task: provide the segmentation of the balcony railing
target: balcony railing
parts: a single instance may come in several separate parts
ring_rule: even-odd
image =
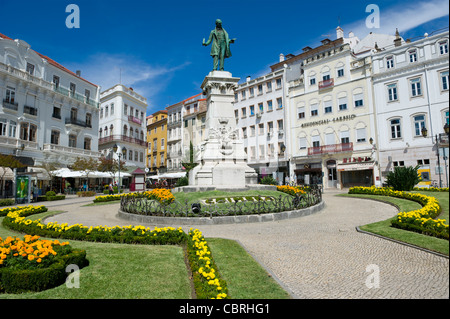
[[[100,138],[99,141],[99,145],[106,144],[106,143],[119,141],[126,142],[143,146],[148,147],[147,145],[148,143],[142,140],[127,136],[123,135],[111,135],[109,136]]]
[[[135,123],[140,125],[142,122],[139,118],[129,115],[128,117],[128,121]]]
[[[334,80],[332,77],[331,79],[325,80],[319,82],[319,90],[330,88],[332,88],[334,85]]]
[[[348,152],[353,151],[353,143],[343,143],[341,144],[335,144],[327,145],[316,147],[312,147],[308,148],[308,155],[317,155],[328,154],[337,153]]]
[[[38,110],[38,109],[34,107],[28,106],[25,105],[24,108],[23,112],[30,115],[37,116]]]
[[[84,121],[79,120],[74,118],[66,118],[65,121],[66,126],[67,124],[76,125],[82,127],[86,127],[91,128],[92,126],[91,124]]]
[[[43,146],[43,150],[46,151],[53,151],[60,152],[66,154],[71,154],[77,156],[87,156],[100,157],[101,153],[99,152],[77,148],[58,145],[52,144],[44,144]]]
[[[11,110],[17,111],[18,109],[18,103],[13,103],[15,102],[8,100],[10,99],[3,99],[3,107]]]

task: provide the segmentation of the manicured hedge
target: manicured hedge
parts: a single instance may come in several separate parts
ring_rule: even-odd
[[[378,188],[373,186],[371,187],[353,187],[349,189],[349,194],[366,194],[388,196],[402,198],[415,201],[419,203],[423,206],[421,209],[407,212],[402,212],[398,213],[397,218],[392,220],[392,226],[398,228],[416,232],[449,240],[449,228],[448,221],[441,219],[434,219],[441,213],[441,208],[436,198],[416,193],[412,193],[401,191],[395,191],[390,188]]]
[[[71,253],[60,257],[57,262],[46,268],[25,270],[11,269],[7,267],[0,268],[0,292],[13,293],[21,293],[31,291],[36,292],[56,287],[64,283],[68,275],[65,268],[69,265],[76,264],[80,269],[90,264],[86,258],[86,251],[82,250],[75,250]]]

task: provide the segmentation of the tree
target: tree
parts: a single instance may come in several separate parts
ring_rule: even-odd
[[[393,172],[391,172],[387,175],[387,179],[386,181],[388,186],[393,187],[394,190],[399,191],[411,191],[414,187],[416,185],[422,180],[418,173],[419,165],[413,167],[412,166],[406,167],[395,167]]]
[[[0,154],[0,167],[2,167],[3,168],[2,173],[0,178],[1,182],[1,186],[0,190],[2,195],[3,195],[4,187],[4,178],[9,168],[11,170],[18,168],[22,168],[26,166],[20,162],[17,158],[11,155],[6,155]]]
[[[197,163],[195,163],[194,160],[194,149],[193,144],[194,143],[190,142],[190,147],[188,157],[182,163],[183,166],[186,170],[186,177],[187,179],[189,175],[189,171],[191,170],[199,164]]]
[[[86,175],[87,183],[87,190],[89,190],[89,174],[93,172],[93,171],[97,171],[99,166],[98,160],[91,157],[83,158],[77,157],[71,168],[76,171],[82,171]]]
[[[113,180],[116,173],[117,172],[118,172],[120,165],[120,170],[124,172],[125,166],[126,161],[121,161],[104,157],[101,157],[98,166],[98,170],[102,172],[106,172],[110,174]]]

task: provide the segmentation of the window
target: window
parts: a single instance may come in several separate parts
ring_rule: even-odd
[[[273,158],[275,154],[273,153],[275,153],[274,146],[273,144],[268,144],[267,149],[268,152],[268,156],[269,158]]]
[[[306,137],[300,137],[299,140],[299,148],[300,150],[308,148],[307,147],[307,142]]]
[[[365,142],[366,140],[366,128],[360,128],[362,129],[357,129],[356,131],[356,135],[357,141],[358,143]]]
[[[260,159],[264,159],[265,157],[265,146],[263,145],[259,145],[259,157]]]
[[[268,100],[270,101],[267,101],[267,107],[268,111],[272,111],[273,109],[273,105],[272,100]]]
[[[109,105],[105,106],[105,118],[108,117],[109,113],[109,106],[107,106]]]
[[[267,123],[268,125],[268,133],[273,133],[273,122],[269,122]]]
[[[51,132],[51,144],[58,145],[59,145],[60,133],[59,131],[53,130]]]
[[[328,102],[324,102],[324,110],[325,114],[332,113],[332,102],[330,101],[326,101]]]
[[[7,134],[7,119],[1,118],[0,119],[0,136],[6,136]]]
[[[360,107],[364,105],[364,103],[363,94],[356,94],[352,97],[354,98],[354,103],[355,107]]]
[[[161,140],[161,150],[164,150],[165,146],[165,140],[163,137]]]
[[[237,110],[234,111],[235,115],[235,119],[238,119],[239,115],[239,111]]]
[[[415,49],[408,51],[409,59],[410,63],[417,62],[417,50]]]
[[[447,54],[448,52],[448,41],[444,40],[446,41],[443,41],[439,42],[439,51],[441,55],[443,54]]]
[[[312,104],[311,107],[311,117],[316,116],[318,116],[318,106],[320,105],[316,104]]]
[[[242,117],[245,118],[246,116],[246,108],[245,107],[241,109]]]
[[[418,161],[417,159],[417,164],[421,166],[431,165],[430,164],[430,160],[428,159],[419,159]]]
[[[338,99],[339,109],[341,111],[347,110],[347,99],[345,96],[344,98],[340,98]]]
[[[305,107],[299,107],[298,110],[298,119],[302,119],[305,118]]]
[[[123,107],[124,113],[124,115],[127,116],[128,112],[128,105],[126,104],[124,104],[124,109]]]
[[[277,79],[276,82],[277,88],[280,89],[282,85],[281,79]]]
[[[123,135],[126,136],[127,136],[128,132],[128,130],[127,125],[124,125],[123,130]]]
[[[343,77],[344,75],[344,69],[342,68],[343,69],[338,69],[337,72],[337,77]]]
[[[110,112],[111,115],[114,115],[114,103],[111,103]]]
[[[281,120],[277,120],[278,131],[280,131],[284,129],[284,124],[282,118]]]
[[[277,98],[277,106],[280,110],[283,106],[282,105],[282,98]]]
[[[329,72],[328,72],[324,74],[323,77],[323,81],[325,81],[330,80],[330,76]]]
[[[17,122],[10,120],[9,127],[9,137],[13,137],[14,139],[16,136],[17,126]]]
[[[314,136],[312,136],[312,145],[315,149],[316,148],[320,147],[320,136],[318,135]]]
[[[30,75],[34,75],[34,71],[35,67],[33,64],[27,62],[26,68],[26,72],[30,74]]]
[[[316,84],[316,80],[315,77],[311,77],[310,80],[310,84],[311,86]]]
[[[87,104],[90,100],[90,91],[87,89],[85,89],[85,100]],[[114,112],[110,113],[113,114],[113,113]]]
[[[442,91],[446,91],[449,90],[449,72],[448,70],[440,73],[441,83],[441,87]]]
[[[334,133],[326,133],[325,135],[325,139],[326,145],[331,145],[335,144],[335,142]]]
[[[340,139],[342,144],[346,144],[350,143],[349,131],[341,131],[340,134]]]
[[[19,136],[21,140],[28,140],[29,136],[29,124],[27,123],[21,123],[20,126],[20,132]]]
[[[268,82],[267,83],[267,90],[268,92],[272,90],[272,82],[270,81]]]
[[[246,97],[246,92],[244,89],[241,93],[242,100],[243,99],[247,98]]]
[[[394,139],[401,138],[401,126],[400,119],[394,119],[390,121],[391,133],[391,138]]]
[[[61,119],[61,109],[60,107],[54,106],[53,109],[52,117],[54,118]]]
[[[69,137],[69,145],[67,146],[74,148],[76,147],[77,143],[77,139],[76,135],[70,134]]]
[[[419,116],[414,116],[414,122],[415,136],[420,136],[422,135],[421,130],[426,127],[425,124],[425,115],[417,115]]]
[[[250,116],[255,115],[254,105],[251,105],[250,108]]]
[[[259,136],[264,135],[264,125],[265,124],[261,123],[258,125],[259,129],[259,135],[261,135]]]
[[[262,84],[259,84],[258,87],[258,94],[263,94],[263,88]]]
[[[76,91],[76,85],[74,83],[70,83],[70,92],[71,96],[74,96]]]
[[[411,92],[412,97],[420,96],[422,95],[421,84],[421,79],[419,78],[415,78],[417,79],[412,79],[410,80]]]
[[[242,129],[243,138],[247,138],[247,129],[248,128],[244,127]]]
[[[92,127],[92,117],[91,113],[86,113],[86,126],[90,128]]]
[[[264,110],[263,103],[259,103],[258,105],[259,111],[260,113],[264,113]]]
[[[129,150],[129,155],[128,159],[131,160],[133,160],[133,151],[131,150]],[[155,156],[155,160],[156,162],[156,158]]]
[[[393,56],[389,56],[391,57],[387,57],[386,60],[387,69],[395,68],[394,67],[394,60]]]
[[[77,109],[73,108],[72,107],[70,114],[70,118],[73,122],[74,121],[77,119]]]
[[[394,167],[399,167],[399,166],[403,167],[404,165],[404,161],[394,161],[393,164]]]
[[[251,126],[250,127],[250,136],[253,137],[256,135],[256,129],[254,125],[253,125]]]
[[[390,84],[387,86],[388,92],[388,101],[394,101],[398,100],[397,89],[397,85],[395,82],[394,84]]]
[[[59,88],[60,80],[60,78],[59,77],[54,75],[53,78],[53,80],[54,88],[57,89]]]
[[[250,97],[254,97],[254,88],[252,87],[250,88],[249,89],[249,93]]]
[[[15,100],[15,88],[9,87],[7,87],[6,92],[6,102],[9,103],[14,104]]]

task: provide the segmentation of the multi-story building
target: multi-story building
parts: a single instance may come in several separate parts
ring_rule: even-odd
[[[100,90],[98,86],[81,77],[81,71],[72,72],[52,59],[31,49],[31,45],[22,40],[14,40],[0,33],[0,153],[5,154],[12,154],[20,158],[27,158],[28,171],[35,170],[30,167],[53,162],[61,166],[71,165],[77,157],[89,157],[98,158],[100,154],[98,150],[98,140],[99,104]],[[42,180],[38,182],[37,186],[42,187]]]
[[[371,74],[372,63],[369,55],[376,46],[376,41],[385,41],[388,35],[375,36],[371,34],[361,41],[351,34],[348,38],[344,38],[342,29],[337,27],[337,40],[332,41],[328,39],[322,40],[322,45],[314,49],[307,47],[302,54],[292,57],[301,66],[297,78],[288,82],[287,91],[289,109],[290,129],[291,170],[299,184],[319,184],[326,188],[339,188],[360,185],[374,185],[380,182],[374,143],[376,136],[374,110],[372,95]],[[289,59],[285,63],[289,66]]]
[[[152,116],[148,117],[147,124],[147,139],[148,143],[147,156],[147,160],[149,171],[148,175],[158,175],[166,172],[167,164],[166,165],[167,155],[167,110],[161,110],[152,114]]]
[[[170,173],[184,173],[182,163],[186,156],[186,152],[189,148],[189,140],[185,141],[188,136],[190,138],[191,134],[187,133],[186,138],[185,137],[185,123],[184,118],[187,109],[190,117],[194,114],[194,110],[199,110],[199,100],[205,100],[201,92],[187,99],[166,107],[167,115],[167,136],[168,140],[167,142],[168,146],[167,159],[167,171]]]
[[[123,154],[124,149],[126,154],[121,156],[121,159],[129,169],[131,171],[137,168],[146,168],[146,156],[147,144],[146,139],[147,135],[146,130],[146,116],[147,102],[146,98],[135,92],[132,88],[128,88],[121,84],[117,84],[101,93],[100,100],[99,125],[98,135],[99,137],[99,150],[105,156],[112,156],[118,160],[118,153]],[[113,148],[116,144],[118,148],[117,154],[114,154]]]
[[[245,82],[241,83],[235,91],[235,97],[234,110],[237,128],[239,129],[239,136],[244,142],[244,148],[247,154],[247,164],[257,172],[260,178],[269,175],[278,179],[279,183],[284,182],[284,176],[288,176],[286,144],[284,100],[283,88],[284,80],[284,70],[280,69],[266,74],[255,79],[248,77]]]
[[[189,154],[190,144],[192,141],[194,152],[198,151],[201,144],[205,138],[205,128],[207,107],[205,98],[199,98],[204,96],[200,94],[189,99],[184,101],[183,129],[183,137],[182,144],[184,157],[183,160],[189,160]]]
[[[378,134],[377,133],[376,145],[379,156],[378,160],[380,165],[383,181],[390,170],[397,166],[413,166],[420,165],[420,171],[422,179],[421,186],[430,185],[434,180],[439,186],[439,179],[442,186],[448,186],[448,162],[448,135],[444,133],[444,126],[449,123],[449,34],[448,29],[444,32],[440,31],[423,37],[414,41],[405,41],[398,36],[389,46],[380,47],[373,57],[373,82]],[[423,132],[424,127],[428,132]]]

